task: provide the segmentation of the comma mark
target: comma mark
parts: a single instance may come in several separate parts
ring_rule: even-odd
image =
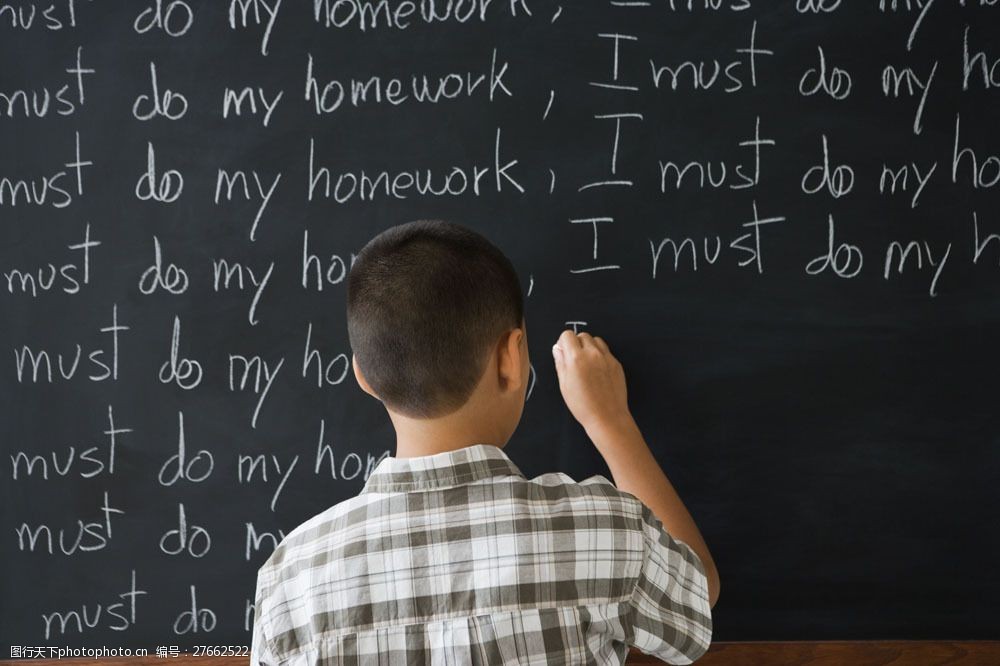
[[[550,96],[545,110],[543,114],[543,121],[547,118],[553,103],[554,97],[554,90],[550,90]]]
[[[553,23],[558,19],[561,14],[562,10],[562,6],[560,5],[557,9],[553,16],[551,20],[551,23]]]

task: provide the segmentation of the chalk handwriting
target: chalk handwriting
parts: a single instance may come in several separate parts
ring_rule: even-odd
[[[75,115],[85,104],[84,75],[93,75],[96,70],[92,68],[85,68],[82,64],[82,45],[76,48],[75,64],[65,69],[66,73],[72,75],[73,82],[63,84],[52,93],[47,85],[39,90],[33,89],[0,90],[0,119],[4,116],[11,118],[20,116],[26,118],[32,117],[43,118],[53,113],[62,116]],[[4,8],[10,7],[0,6],[0,22]]]
[[[82,604],[80,610],[56,611],[41,614],[44,637],[48,640],[56,636],[62,636],[71,631],[81,635],[88,631],[104,626],[113,631],[124,631],[135,625],[138,619],[137,606],[137,596],[147,595],[148,591],[136,588],[136,571],[132,568],[129,591],[118,594],[117,598],[124,600],[109,604],[98,603],[95,608],[88,610],[88,604]]]
[[[32,271],[14,268],[3,272],[8,293],[30,294],[33,298],[38,296],[39,290],[48,291],[57,288],[68,294],[78,293],[82,286],[90,284],[90,249],[102,245],[101,241],[90,240],[90,224],[86,223],[84,231],[83,241],[65,246],[69,249],[82,252],[78,260],[63,264],[57,268],[53,263],[47,263],[47,269],[40,267]]]

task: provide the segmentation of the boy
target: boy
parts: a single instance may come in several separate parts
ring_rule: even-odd
[[[484,237],[460,225],[437,221],[416,221],[387,229],[360,251],[347,281],[347,319],[354,374],[361,388],[384,404],[396,432],[396,455],[378,463],[359,494],[316,515],[288,534],[258,572],[250,665],[360,664],[622,664],[630,645],[674,664],[689,664],[708,650],[719,580],[713,560],[693,520],[649,450],[628,410],[623,368],[600,337],[564,330],[552,350],[562,397],[608,464],[616,484],[598,475],[578,482],[559,472],[526,479],[502,450],[520,421],[528,383],[529,363],[521,286],[511,262]]]

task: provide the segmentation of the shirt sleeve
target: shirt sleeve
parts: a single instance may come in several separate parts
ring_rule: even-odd
[[[644,535],[644,556],[635,589],[629,603],[629,610],[632,621],[629,633],[629,644],[670,664],[689,664],[700,658],[709,649],[713,628],[706,573],[702,561],[686,543],[672,537],[648,507],[642,504],[642,523]]]
[[[254,606],[254,616],[250,654],[250,666],[278,666],[279,660],[273,649],[264,630],[265,611],[263,592],[263,576],[258,572]]]

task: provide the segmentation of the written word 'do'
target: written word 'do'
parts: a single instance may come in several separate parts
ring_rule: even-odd
[[[154,234],[154,263],[145,270],[140,278],[138,286],[140,291],[147,295],[161,288],[173,294],[179,294],[185,292],[189,284],[187,272],[172,263],[163,264],[161,248],[158,238]]]
[[[152,30],[160,30],[172,37],[180,37],[187,33],[194,21],[194,13],[189,4],[183,0],[172,0],[168,2],[161,0],[152,0],[137,16],[133,24],[134,29],[138,34],[143,34]]]
[[[819,67],[810,67],[803,73],[799,83],[799,92],[804,96],[810,96],[822,92],[837,100],[845,99],[850,93],[852,86],[852,78],[848,72],[841,68],[831,66],[828,71],[824,52],[822,46],[817,46],[819,57]]]
[[[183,190],[184,178],[178,170],[167,170],[157,182],[155,152],[152,142],[147,142],[148,146],[147,155],[147,171],[138,179],[135,189],[135,196],[141,200],[153,200],[168,203],[175,201],[181,194]]]
[[[826,253],[811,260],[806,266],[806,272],[811,275],[816,275],[828,269],[832,270],[836,275],[842,278],[853,278],[861,271],[863,264],[863,253],[858,246],[845,243],[835,244],[835,224],[832,214],[828,216],[828,245]]]
[[[201,382],[203,375],[202,366],[198,361],[179,357],[180,329],[180,318],[175,315],[172,334],[170,356],[169,360],[163,363],[159,372],[159,380],[164,383],[175,383],[181,388],[187,390],[193,389]]]
[[[831,170],[827,138],[824,133],[822,137],[823,153],[823,161],[821,165],[814,166],[807,170],[801,181],[801,188],[805,193],[814,194],[825,187],[834,198],[839,198],[850,192],[854,183],[854,171],[849,165],[838,165]]]

